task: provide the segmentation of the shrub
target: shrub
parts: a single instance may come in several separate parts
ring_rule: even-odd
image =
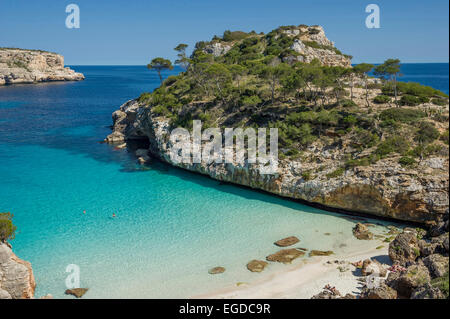
[[[415,164],[415,160],[413,158],[406,156],[404,156],[400,158],[398,162],[403,166],[413,166],[411,165]]]
[[[396,108],[392,108],[385,110],[380,113],[380,119],[383,121],[391,120],[406,123],[408,123],[416,121],[421,118],[425,117],[426,115],[425,113],[419,110],[412,109]]]
[[[441,134],[440,139],[441,140],[446,144],[449,145],[449,129],[446,130],[446,131]]]
[[[340,101],[340,105],[343,107],[354,107],[358,105],[353,101],[349,99],[344,99]]]
[[[431,280],[431,285],[434,287],[439,288],[439,290],[443,293],[446,298],[449,298],[449,272],[447,272],[444,276],[436,278]]]
[[[251,96],[244,96],[242,99],[242,104],[245,106],[255,106],[261,103],[262,101],[257,95],[253,95]]]
[[[340,167],[338,168],[332,172],[327,174],[327,178],[335,178],[341,176],[345,171],[346,170],[342,167]]]
[[[347,168],[351,168],[359,166],[369,166],[370,164],[370,159],[366,157],[366,158],[357,159],[353,159],[349,160],[345,163],[345,167]]]
[[[140,103],[149,103],[151,100],[151,95],[152,97],[151,93],[150,93],[147,92],[143,93],[139,96],[138,101]]]
[[[301,175],[302,177],[305,181],[309,181],[309,180],[313,179],[313,175],[312,175],[311,171],[305,171],[304,173],[303,171]]]
[[[375,146],[379,141],[379,136],[376,134],[364,129],[358,128],[355,129],[355,134],[353,139],[353,143],[359,145],[363,148],[369,148]]]
[[[377,96],[373,99],[374,104],[375,103],[377,104],[381,104],[390,103],[391,102],[391,98],[389,96],[385,95],[379,95]]]
[[[395,153],[404,154],[409,148],[409,144],[407,140],[403,137],[401,136],[393,136],[388,138],[384,141],[379,144],[376,151],[374,152],[377,154],[381,157],[383,157],[391,153]]]
[[[447,104],[448,103],[445,99],[439,98],[433,98],[432,100],[431,98],[431,103],[432,103],[439,106],[443,106]]]
[[[431,143],[440,137],[440,133],[439,132],[435,127],[433,123],[427,122],[422,122],[419,124],[419,128],[416,133],[415,138],[416,141],[422,144],[427,144]]]
[[[249,35],[245,32],[241,31],[234,31],[226,30],[223,35],[222,39],[227,42],[232,41],[236,41],[241,40],[247,37]]]
[[[15,238],[15,234],[16,228],[12,222],[13,215],[12,214],[8,212],[9,213],[0,213],[0,242],[6,242],[7,240],[11,240]]]
[[[407,94],[402,96],[399,102],[400,105],[405,106],[416,106],[420,104],[421,104],[421,100],[417,97],[412,95],[410,95]]]

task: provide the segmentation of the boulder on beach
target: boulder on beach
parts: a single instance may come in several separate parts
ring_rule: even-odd
[[[297,237],[293,236],[289,236],[291,237],[284,238],[279,240],[274,243],[275,245],[281,247],[285,247],[290,246],[299,242],[300,241]]]
[[[80,298],[90,289],[86,288],[75,288],[71,289],[67,289],[65,292],[66,295],[72,295],[76,297],[76,298]]]
[[[379,262],[375,259],[367,259],[365,260],[364,260],[362,265],[361,272],[363,276],[374,275],[381,277],[385,277],[387,273],[387,271],[380,262]]]
[[[407,262],[415,261],[420,254],[420,248],[418,244],[417,236],[416,232],[412,231],[405,231],[398,235],[389,245],[389,256],[393,262],[404,266]]]
[[[251,260],[247,265],[247,269],[252,272],[262,272],[264,269],[268,264],[266,261],[256,260]]]
[[[295,259],[304,255],[306,253],[297,249],[292,248],[290,249],[284,249],[277,252],[266,257],[267,262],[268,261],[285,263],[290,263]]]
[[[208,273],[213,275],[215,274],[219,274],[225,272],[225,269],[226,268],[218,266],[220,267],[215,267],[208,270]]]

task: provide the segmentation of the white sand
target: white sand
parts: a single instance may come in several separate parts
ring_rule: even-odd
[[[257,281],[239,286],[233,286],[227,287],[219,291],[214,291],[203,295],[193,296],[193,298],[213,298],[217,299],[224,298],[248,299],[271,298],[293,298],[308,299],[322,291],[322,288],[327,284],[334,286],[344,295],[348,293],[354,294],[358,294],[363,285],[358,279],[359,270],[350,264],[341,264],[334,263],[335,260],[353,262],[375,257],[381,262],[385,264],[389,264],[388,252],[388,248],[374,249],[380,243],[374,240],[371,248],[361,252],[356,252],[343,256],[332,256],[307,258],[299,264],[293,265],[286,265],[286,268],[281,271],[268,275],[264,275],[264,270],[261,274],[261,279]],[[349,270],[342,272],[338,269],[338,266],[348,266]],[[331,264],[326,262],[331,260]]]

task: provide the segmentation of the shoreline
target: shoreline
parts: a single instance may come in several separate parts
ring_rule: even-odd
[[[361,272],[355,267],[349,263],[370,258],[375,259],[385,264],[390,265],[390,261],[388,255],[388,246],[378,249],[374,248],[378,243],[374,241],[374,247],[368,250],[361,251],[357,251],[343,255],[322,257],[311,257],[294,265],[287,265],[285,269],[263,276],[259,280],[239,286],[228,286],[221,289],[190,297],[192,299],[308,299],[321,292],[326,284],[336,287],[343,296],[348,293],[358,295],[363,285],[358,279],[365,278],[358,275]],[[350,269],[342,273],[338,268],[339,263],[335,263],[335,260],[349,262],[341,265]]]

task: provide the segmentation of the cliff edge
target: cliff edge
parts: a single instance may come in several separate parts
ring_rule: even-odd
[[[79,81],[84,79],[84,75],[64,66],[64,57],[58,54],[54,53],[36,50],[28,50],[12,48],[0,48],[0,85],[24,83],[31,83],[55,81]]]

